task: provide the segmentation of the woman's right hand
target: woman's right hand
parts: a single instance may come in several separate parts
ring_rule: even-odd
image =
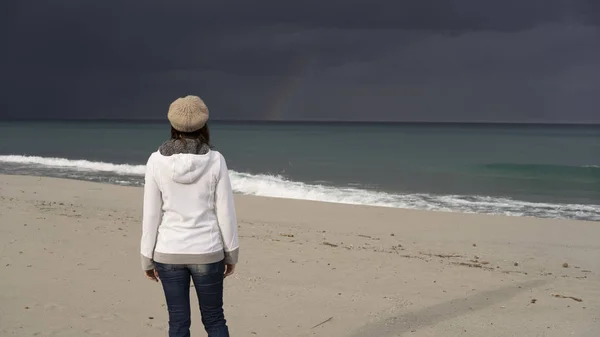
[[[225,269],[224,276],[225,278],[233,274],[235,270],[235,264],[225,264]]]

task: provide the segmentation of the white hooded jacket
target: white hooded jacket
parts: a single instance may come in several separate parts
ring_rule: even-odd
[[[237,263],[239,249],[237,221],[232,189],[225,159],[219,152],[210,150],[205,154],[190,154],[184,153],[165,156],[158,151],[153,153],[148,160],[146,168],[144,192],[143,219],[141,244],[142,266],[144,270],[154,269],[154,262],[173,264],[205,264],[217,262],[225,259],[225,263],[233,264]]]

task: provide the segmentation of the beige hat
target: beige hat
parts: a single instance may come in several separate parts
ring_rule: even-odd
[[[188,95],[188,96],[180,98],[171,103],[168,113],[168,118],[173,128],[181,132],[192,132],[201,129],[206,123],[209,117],[209,111],[202,99],[197,96]]]

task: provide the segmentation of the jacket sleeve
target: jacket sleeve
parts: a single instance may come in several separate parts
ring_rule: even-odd
[[[225,259],[225,263],[230,264],[236,264],[238,260],[239,249],[237,220],[232,189],[228,170],[224,157],[220,154],[220,167],[215,192],[215,203],[216,213],[224,247]]]
[[[142,270],[149,270],[154,269],[153,255],[158,233],[158,228],[161,222],[162,212],[162,194],[155,179],[153,162],[151,156],[146,164],[143,204],[142,228],[141,245]]]

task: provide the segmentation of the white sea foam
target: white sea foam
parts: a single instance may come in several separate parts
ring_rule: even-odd
[[[600,206],[592,205],[538,203],[486,196],[441,195],[419,194],[394,194],[351,187],[344,188],[286,180],[281,176],[241,173],[230,170],[232,185],[235,192],[250,195],[349,204],[378,206],[399,208],[459,212],[559,218],[569,218],[593,220],[600,220]],[[137,183],[126,176],[133,176],[139,184],[145,171],[145,165],[116,164],[83,160],[73,160],[61,158],[49,158],[30,156],[9,155],[0,157],[0,162],[22,164],[31,168],[28,172],[40,175],[47,175],[98,181],[98,174],[119,175],[118,179],[112,178],[103,181],[124,185],[131,185]],[[19,168],[10,172],[20,173]]]
[[[0,156],[0,162],[16,163],[21,164],[30,164],[53,167],[64,168],[69,168],[74,170],[102,172],[109,172],[124,175],[143,175],[145,170],[145,165],[139,165],[117,164],[84,160],[74,160],[62,158],[52,158],[33,156],[5,155]]]

